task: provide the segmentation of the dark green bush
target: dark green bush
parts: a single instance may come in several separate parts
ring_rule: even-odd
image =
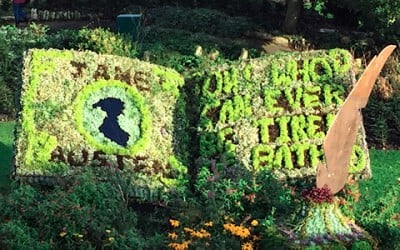
[[[180,228],[169,229],[175,233],[180,230],[189,231],[184,228],[205,230],[211,234],[206,240],[206,244],[200,239],[193,237],[189,247],[204,249],[222,249],[240,249],[246,242],[252,244],[257,249],[287,249],[287,240],[278,228],[294,222],[294,218],[300,209],[299,204],[289,188],[285,187],[283,183],[275,178],[271,173],[265,172],[254,174],[239,167],[228,167],[211,161],[210,167],[204,167],[200,170],[194,185],[195,193],[187,193],[182,199],[182,194],[176,198],[176,202],[170,202],[171,217],[180,222]],[[224,227],[228,224],[234,224],[239,228],[249,231],[251,235],[262,240],[251,241],[252,237],[246,238],[233,237]],[[206,227],[206,223],[213,225]],[[182,242],[182,237],[177,240]],[[179,237],[184,235],[178,233]]]
[[[0,26],[0,33],[0,92],[1,101],[0,104],[0,113],[11,116],[15,115],[17,92],[18,94],[21,84],[21,77],[23,53],[26,50],[33,47],[41,48],[45,48],[49,46],[46,33],[48,28],[34,24],[25,29],[19,29],[13,26]]]
[[[198,176],[195,186],[204,202],[210,206],[207,211],[214,209],[214,213],[219,213],[232,214],[244,216],[243,211],[251,211],[252,215],[257,218],[263,218],[269,214],[274,214],[275,217],[286,216],[289,220],[289,214],[295,212],[296,206],[294,199],[290,192],[290,189],[284,186],[283,182],[279,181],[270,173],[266,171],[261,172],[255,175],[238,167],[226,166],[212,166],[210,170],[204,167],[200,170]]]
[[[258,26],[247,18],[238,16],[239,17],[232,17],[219,11],[210,9],[200,8],[188,8],[170,7],[166,7],[151,9],[148,11],[148,15],[155,19],[155,24],[160,27],[174,29],[180,29],[197,33],[202,33],[224,37],[240,37],[244,35],[246,31],[256,30]]]
[[[0,202],[3,209],[0,213],[0,246],[4,249],[144,249],[146,241],[137,233],[137,217],[135,212],[131,209],[128,198],[128,188],[127,181],[120,173],[108,172],[95,175],[91,172],[86,172],[76,178],[66,186],[59,186],[43,190],[26,184],[14,188],[8,196],[1,197]],[[107,175],[108,181],[97,181],[106,177]]]
[[[49,43],[51,48],[65,49],[88,50],[103,54],[108,54],[129,57],[135,57],[137,53],[136,43],[132,41],[129,37],[113,32],[109,29],[101,28],[89,29],[91,28],[85,28],[78,30],[73,30],[65,29],[55,32],[48,37]]]
[[[185,69],[199,65],[194,56],[197,46],[201,46],[203,51],[204,58],[211,57],[211,54],[218,50],[218,58],[234,59],[238,59],[243,47],[246,48],[249,46],[245,42],[236,40],[222,39],[203,33],[193,33],[183,30],[169,29],[157,27],[152,27],[147,33],[142,42],[141,47],[143,51],[149,55],[148,59],[153,63],[173,68],[181,72]]]
[[[49,242],[40,241],[38,233],[40,233],[26,225],[23,221],[17,220],[10,220],[10,221],[2,223],[0,227],[0,249],[40,249],[44,250],[47,249],[51,249]]]
[[[109,54],[122,56],[129,57],[135,57],[137,53],[135,43],[132,42],[129,37],[114,33],[107,29],[100,28],[92,29],[84,28],[77,32],[76,36],[72,36],[73,39],[70,43],[71,48],[75,49],[79,49],[90,50],[98,53],[105,54]]]
[[[376,96],[372,96],[369,101],[366,108],[363,111],[364,124],[366,131],[367,135],[367,139],[370,144],[378,148],[392,146],[399,146],[400,142],[398,138],[400,137],[400,93],[398,93],[386,100],[380,98]]]
[[[354,250],[372,250],[372,248],[368,242],[364,241],[360,241],[358,242],[357,242],[353,244],[351,249]]]

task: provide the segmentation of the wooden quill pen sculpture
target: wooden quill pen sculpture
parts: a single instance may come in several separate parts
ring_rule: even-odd
[[[333,245],[349,246],[360,240],[366,242],[373,248],[376,244],[373,238],[364,230],[356,225],[353,220],[344,216],[340,210],[339,201],[334,195],[344,187],[348,179],[349,166],[353,148],[362,120],[361,111],[366,105],[376,79],[382,69],[384,64],[396,46],[390,45],[383,49],[379,55],[373,58],[353,88],[340,109],[326,135],[323,146],[326,164],[319,163],[316,176],[316,187],[305,190],[301,195],[309,202],[307,215],[302,219],[292,234],[284,232],[291,240],[295,239],[293,246],[303,249],[304,246],[327,245]]]
[[[317,188],[322,188],[327,186],[333,194],[339,192],[344,186],[348,178],[348,172],[352,151],[362,119],[361,113],[361,109],[365,107],[367,103],[374,84],[386,61],[396,47],[395,45],[389,45],[382,50],[379,55],[373,58],[359,79],[346,99],[343,105],[336,116],[326,135],[323,146],[326,162],[326,166],[320,162],[317,169],[316,182]]]

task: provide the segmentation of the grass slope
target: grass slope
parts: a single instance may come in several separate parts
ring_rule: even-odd
[[[368,231],[378,240],[379,249],[400,249],[400,202],[399,198],[400,194],[400,151],[388,151],[370,150],[372,173],[372,178],[368,180],[360,181],[359,186],[359,190],[361,194],[359,201],[354,204],[354,213],[358,224]]]
[[[391,151],[370,150],[371,163],[372,167],[372,177],[371,179],[360,182],[360,188],[364,195],[366,199],[375,200],[381,198],[385,191],[389,191],[392,187],[400,185],[400,151],[390,150]],[[400,203],[398,203],[398,208],[400,208]]]
[[[13,134],[15,122],[0,122],[0,191],[6,191],[9,187],[10,181],[9,177],[11,168],[12,154],[12,146],[14,138]]]
[[[400,191],[400,151],[391,150],[391,151],[370,150],[372,173],[372,178],[368,180],[360,181],[359,186],[361,194],[360,200],[357,204],[357,209],[359,212],[373,209],[381,208],[381,211],[377,211],[381,216],[385,209],[390,209],[392,214],[397,214],[397,222],[400,227],[400,203],[399,199]]]

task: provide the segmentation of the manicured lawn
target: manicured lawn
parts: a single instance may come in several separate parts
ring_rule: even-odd
[[[364,180],[359,182],[359,190],[361,194],[359,201],[355,203],[353,207],[355,216],[357,223],[374,236],[378,243],[380,249],[400,249],[400,202],[399,198],[400,194],[400,151],[386,151],[370,150],[372,173],[372,179]]]
[[[391,190],[395,186],[400,185],[400,151],[387,151],[371,150],[370,152],[372,171],[372,178],[368,180],[360,182],[360,188],[366,199],[370,199],[371,201],[376,200],[383,197],[387,191]],[[396,204],[400,207],[400,202]]]
[[[357,204],[357,209],[359,212],[379,207],[383,210],[379,212],[381,216],[385,209],[389,209],[392,210],[391,214],[397,214],[400,216],[400,202],[399,198],[400,190],[400,151],[385,151],[371,150],[370,152],[372,171],[372,178],[368,180],[360,181],[359,186],[361,194],[360,200]],[[396,219],[400,221],[400,218]]]

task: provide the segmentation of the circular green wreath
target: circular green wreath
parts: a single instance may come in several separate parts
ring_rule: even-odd
[[[142,149],[148,143],[150,134],[150,114],[144,102],[144,99],[136,88],[120,81],[114,80],[99,80],[84,87],[78,94],[74,102],[75,118],[78,131],[82,134],[89,144],[102,151],[107,154],[133,155]],[[106,116],[106,112],[92,106],[92,105],[105,98],[115,98],[121,100],[124,104],[123,113],[118,116],[118,123],[121,128],[129,134],[129,139],[126,147],[120,145],[105,137],[103,133],[98,130]]]

